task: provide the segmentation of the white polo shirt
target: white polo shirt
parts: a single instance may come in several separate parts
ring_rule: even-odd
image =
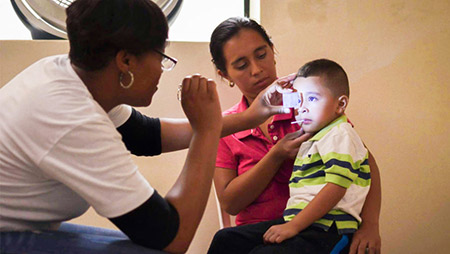
[[[123,105],[111,111],[112,120],[94,99],[72,68],[67,55],[60,55],[42,59],[29,67],[0,89],[0,231],[56,229],[61,222],[80,216],[91,206],[102,216],[110,218],[122,215],[139,206],[153,194],[154,190],[139,172],[115,127],[127,120],[131,110]]]

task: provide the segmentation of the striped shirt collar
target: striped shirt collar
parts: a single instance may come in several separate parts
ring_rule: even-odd
[[[309,141],[317,141],[321,139],[324,136],[334,127],[342,123],[348,122],[346,115],[341,115],[341,116],[337,118],[325,127],[323,128],[312,137]]]

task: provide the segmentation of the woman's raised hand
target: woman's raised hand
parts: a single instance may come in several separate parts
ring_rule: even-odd
[[[208,131],[221,131],[222,125],[222,118],[220,104],[216,88],[216,84],[213,80],[205,78],[198,74],[185,77],[182,82],[181,95],[181,103],[184,111],[191,125],[194,132],[199,131],[199,132]]]
[[[268,106],[275,106],[282,105],[283,101],[282,100],[282,93],[279,91],[283,89],[288,89],[292,88],[292,82],[295,78],[297,74],[293,73],[278,79],[271,85],[262,92],[260,94]]]
[[[280,89],[284,89],[292,87],[292,83],[291,81],[295,79],[295,74],[290,74],[290,75],[280,78],[272,84],[262,91],[259,94],[247,110],[248,118],[254,120],[257,124],[264,122],[268,118],[273,115],[278,114],[288,113],[291,111],[287,108],[283,108],[282,103],[282,93],[280,93]]]
[[[222,128],[222,118],[218,95],[216,89],[216,84],[211,80],[197,74],[183,79],[181,89],[181,103],[184,111],[190,123],[192,130],[192,135],[189,142],[189,148],[183,168],[176,182],[165,197],[176,209],[179,215],[180,221],[177,235],[172,241],[164,250],[170,253],[185,253],[194,236],[203,215],[209,196],[214,173],[217,149]],[[173,135],[187,136],[175,131]]]

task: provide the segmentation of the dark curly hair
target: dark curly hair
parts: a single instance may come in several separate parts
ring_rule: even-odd
[[[166,17],[159,7],[153,1],[145,0],[77,0],[66,9],[67,19],[66,18],[67,31],[70,44],[70,49],[69,56],[72,63],[78,67],[88,71],[93,71],[102,69],[114,58],[118,51],[125,50],[132,54],[140,55],[152,49],[164,49],[168,35],[168,26]]]

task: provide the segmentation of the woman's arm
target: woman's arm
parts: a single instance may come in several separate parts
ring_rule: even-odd
[[[289,133],[274,146],[254,167],[243,174],[238,176],[235,170],[220,168],[216,168],[214,177],[214,181],[218,197],[222,208],[229,214],[235,215],[252,203],[264,190],[278,171],[282,163],[288,158],[295,158],[301,143],[310,138],[310,135],[298,131],[293,133]]]
[[[182,171],[176,182],[167,194],[165,198],[175,207],[178,212],[180,220],[180,224],[178,232],[174,239],[164,250],[176,253],[182,253],[186,252],[201,220],[210,192],[214,170],[215,161],[222,123],[221,111],[215,83],[211,80],[196,75],[183,80],[182,93],[182,102],[183,109],[190,122],[192,129],[192,137],[190,141],[188,154]]]
[[[260,93],[248,109],[243,112],[235,114],[224,116],[222,120],[223,124],[221,134],[221,138],[240,131],[253,128],[264,122],[272,115],[284,113],[290,113],[289,109],[284,108],[280,106],[272,106],[275,105],[280,105],[282,101],[281,94],[278,93],[276,87],[279,86],[287,87],[288,83],[296,75],[289,75],[279,79]],[[184,149],[188,147],[192,134],[192,129],[187,119],[177,119],[161,118],[161,130],[162,152],[169,152]]]
[[[352,243],[349,254],[365,254],[368,247],[369,253],[381,253],[381,239],[379,231],[379,220],[381,205],[381,186],[380,173],[378,167],[374,158],[369,150],[369,164],[371,172],[371,186],[361,213],[362,223],[360,227],[353,237]]]
[[[159,119],[160,123],[161,135],[157,137],[152,136],[154,132],[146,130],[155,128],[154,122],[158,119],[153,119],[141,114],[135,110],[131,110],[127,113],[124,109],[119,111],[109,112],[112,121],[120,124],[117,128],[123,137],[123,141],[132,154],[149,156],[158,154],[161,152],[167,152],[180,150],[188,147],[193,134],[188,119],[177,119],[163,118]],[[279,79],[270,86],[261,92],[252,104],[246,111],[236,114],[225,116],[222,118],[223,126],[221,133],[222,137],[247,129],[253,128],[262,123],[273,115],[283,113],[289,113],[283,107],[274,105],[280,105],[282,101],[281,94],[277,92],[276,86],[289,87],[289,81],[295,77],[295,73]],[[160,150],[153,147],[157,143],[161,144]],[[127,120],[123,119],[125,115],[130,114]]]
[[[133,241],[139,244],[150,248],[159,249],[163,249],[171,253],[185,253],[188,248],[202,217],[210,191],[219,136],[220,129],[211,128],[210,131],[194,131],[186,161],[182,171],[176,182],[167,194],[165,198],[161,197],[156,191],[149,199],[137,208],[126,214],[115,218],[109,219]],[[220,123],[220,119],[216,119],[216,123]]]
[[[162,152],[168,152],[180,150],[187,148],[190,142],[192,135],[192,129],[187,119],[180,119],[160,118],[161,126],[161,140]],[[223,127],[221,133],[221,138],[240,131],[253,128],[265,120],[265,117],[270,117],[270,115],[266,115],[262,116],[262,112],[257,112],[256,110],[251,112],[243,112],[235,114],[223,116]],[[261,114],[261,116],[252,116],[252,113]],[[270,111],[274,114],[281,113],[278,111]]]
[[[215,83],[197,75],[183,79],[182,102],[183,109],[192,127],[192,137],[190,138],[189,149],[184,166],[176,182],[163,199],[156,192],[146,202],[127,214],[118,218],[110,219],[134,241],[145,246],[161,248],[171,253],[185,253],[189,246],[200,222],[208,199],[213,177],[215,161],[222,123],[221,111]]]

